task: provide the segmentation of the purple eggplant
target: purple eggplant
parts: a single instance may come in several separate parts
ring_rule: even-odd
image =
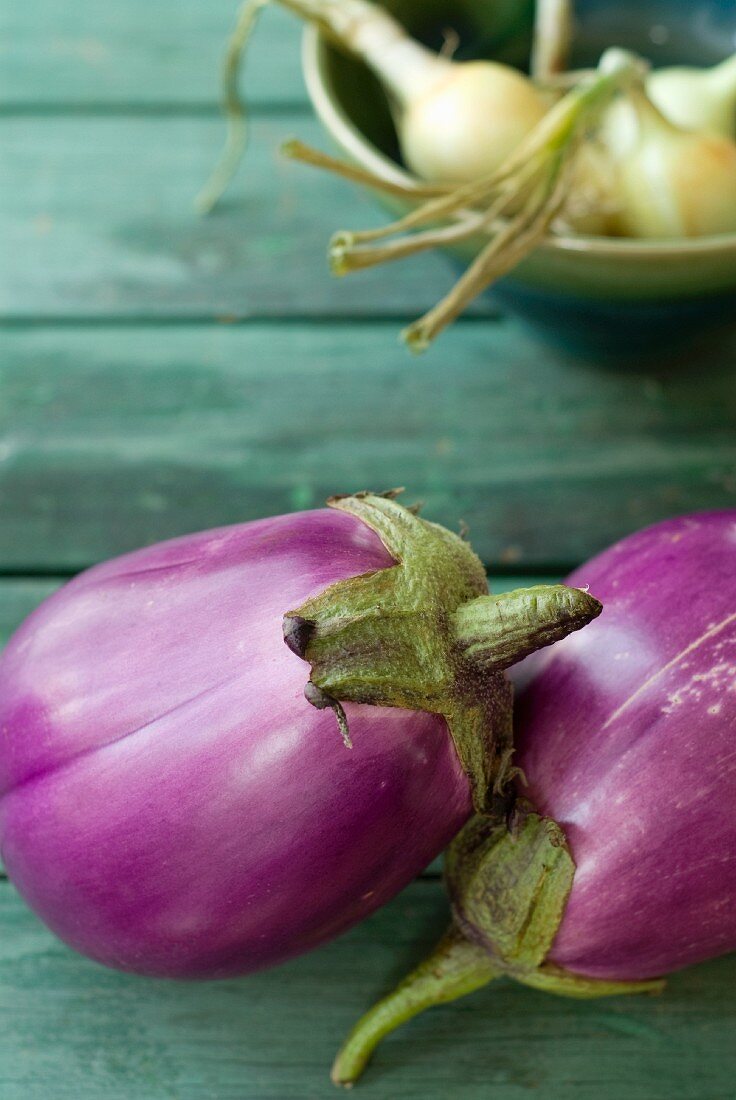
[[[424,1008],[456,998],[503,974],[548,991],[583,997],[660,989],[661,976],[736,948],[736,510],[683,517],[654,526],[620,542],[575,572],[566,582],[573,587],[589,585],[604,604],[604,615],[586,630],[520,666],[516,679],[525,683],[516,706],[517,776],[504,815],[475,815],[450,847],[445,868],[454,922],[433,955],[358,1024],[338,1056],[332,1075],[339,1084],[357,1078],[381,1037]]]
[[[600,609],[587,594],[558,586],[489,597],[482,566],[465,542],[385,496],[360,495],[331,501],[332,509],[284,516],[180,538],[118,558],[80,575],[43,604],[16,633],[0,659],[0,847],[8,874],[32,909],[70,946],[107,965],[151,975],[200,978],[246,973],[310,949],[343,931],[389,899],[444,848],[473,811],[488,805],[509,767],[511,690],[502,669],[535,648],[580,627]],[[479,674],[473,654],[480,637],[497,655],[490,673]],[[476,609],[468,638],[457,625],[457,612],[471,603]]]

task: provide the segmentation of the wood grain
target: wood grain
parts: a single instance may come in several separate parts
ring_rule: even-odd
[[[330,493],[405,484],[411,496],[426,501],[426,515],[455,529],[462,518],[469,523],[474,546],[489,566],[560,573],[633,530],[675,513],[736,505],[736,377],[732,344],[714,364],[694,371],[670,362],[662,369],[606,371],[545,352],[511,321],[458,325],[441,346],[421,360],[412,359],[396,344],[393,324],[280,324],[157,326],[28,326],[6,330],[0,373],[0,570],[66,572],[132,548],[184,532],[319,505]]]
[[[328,145],[315,119],[300,113],[286,112],[254,120],[248,157],[225,202],[209,218],[196,215],[192,204],[219,154],[225,128],[218,117],[78,116],[0,118],[0,238],[14,261],[0,269],[0,318],[238,318],[258,316],[394,317],[398,325],[431,306],[456,277],[441,256],[433,254],[338,280],[330,275],[326,258],[327,243],[334,230],[381,224],[383,217],[370,200],[347,182],[287,161],[277,152],[283,140],[295,134],[324,148]],[[489,314],[487,302],[475,310]]]
[[[381,912],[331,945],[268,973],[220,983],[170,984],[113,973],[79,958],[56,941],[25,908],[8,883],[0,883],[0,1091],[6,1100],[76,1100],[80,1097],[111,1100],[325,1100],[336,1095],[326,1075],[337,1045],[359,1013],[391,985],[435,942],[448,916],[440,883],[416,882]],[[359,1089],[368,1100],[426,1100],[431,1096],[476,1100],[522,1100],[536,1096],[548,1100],[731,1100],[736,1062],[734,1051],[736,956],[677,974],[665,995],[578,1003],[527,990],[511,983],[498,983],[465,1000],[429,1012],[385,1041]]]
[[[55,0],[27,0],[23,3],[4,3],[0,16],[0,36],[3,42],[0,81],[1,110],[33,109],[57,113],[62,110],[148,109],[153,110],[215,108],[219,98],[218,70],[226,39],[238,8],[238,0],[180,0],[176,3],[125,0],[124,7],[83,0],[73,4],[60,4]],[[300,22],[275,6],[264,13],[248,58],[243,85],[251,106],[306,103],[299,61]]]

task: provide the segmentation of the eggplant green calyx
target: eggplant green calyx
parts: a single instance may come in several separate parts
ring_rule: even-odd
[[[404,507],[397,500],[398,490],[382,494],[363,493],[329,499],[328,505],[355,516],[377,533],[397,565],[340,581],[284,616],[284,640],[292,651],[312,666],[305,695],[317,707],[333,706],[346,744],[349,734],[342,704],[350,702],[402,708],[439,714],[445,718],[461,763],[470,781],[475,809],[481,813],[493,812],[512,775],[512,689],[502,671],[530,652],[583,626],[600,612],[600,604],[581,590],[552,585],[496,597],[489,596],[484,568],[466,541],[443,527],[420,518],[416,509]]]
[[[454,614],[454,629],[465,658],[478,668],[501,670],[509,667],[531,653],[555,642],[586,625],[601,613],[603,605],[583,589],[571,588],[560,585],[540,585],[496,595],[484,595],[459,607]]]
[[[446,1003],[478,989],[495,978],[507,976],[537,989],[577,998],[661,991],[662,981],[617,982],[596,980],[577,975],[545,962],[563,916],[576,868],[558,824],[533,812],[527,804],[519,802],[506,822],[478,816],[472,819],[453,842],[446,856],[446,878],[452,902],[453,924],[435,949],[395,990],[377,1004],[357,1023],[339,1052],[332,1068],[332,1082],[349,1087],[360,1076],[377,1045],[387,1034],[428,1007]]]
[[[563,831],[557,822],[535,812],[527,801],[519,798],[505,823],[476,815],[451,843],[446,856],[445,875],[453,912],[453,927],[464,937],[484,950],[497,971],[533,987],[567,996],[596,997],[623,993],[660,991],[663,981],[604,981],[576,975],[545,961],[562,922],[576,868]]]
[[[503,972],[528,972],[541,965],[551,946],[571,890],[575,867],[561,828],[553,821],[531,812],[526,804],[519,801],[506,822],[474,817],[457,836],[447,851],[445,875],[451,900],[454,922],[463,935],[486,950]]]

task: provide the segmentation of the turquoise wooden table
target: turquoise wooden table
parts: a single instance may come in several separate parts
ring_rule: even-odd
[[[609,542],[650,521],[690,509],[736,506],[736,330],[718,345],[662,363],[607,370],[542,349],[513,321],[478,306],[422,361],[411,360],[396,342],[396,331],[447,287],[450,275],[439,257],[334,283],[325,271],[324,248],[331,229],[378,219],[370,204],[336,181],[280,161],[275,148],[288,134],[319,142],[298,74],[298,29],[280,12],[267,12],[247,82],[256,123],[248,167],[216,217],[198,220],[191,203],[221,143],[215,66],[233,13],[231,0],[125,0],[115,3],[26,0],[2,8],[0,201],[2,354],[0,367],[0,639],[67,576],[107,556],[185,531],[319,504],[328,493],[406,483],[433,520],[470,523],[475,545],[502,587],[539,577],[556,577]],[[446,904],[435,867],[389,906],[335,944],[277,970],[241,981],[185,986],[148,981],[105,971],[65,949],[28,913],[6,880],[0,881],[0,1096],[5,1100],[299,1100],[334,1096],[326,1075],[335,1047],[356,1016],[423,954],[445,925]],[[361,1088],[367,1099],[732,1100],[736,1093],[736,958],[725,958],[674,977],[666,996],[577,1005],[503,983],[426,1015],[388,1040]]]

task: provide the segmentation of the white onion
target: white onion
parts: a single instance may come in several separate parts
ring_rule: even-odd
[[[489,61],[455,62],[415,41],[388,11],[369,0],[275,0],[301,18],[319,28],[325,36],[366,64],[380,81],[388,96],[404,159],[411,170],[424,179],[446,183],[468,182],[494,172],[545,115],[549,103],[526,76],[509,66]],[[246,141],[245,116],[237,85],[241,59],[259,13],[270,0],[245,0],[230,39],[223,72],[224,103],[229,119],[229,133],[223,157],[197,200],[198,208],[206,213],[216,205],[239,164]]]
[[[618,207],[615,220],[617,230],[624,235],[641,238],[687,238],[736,232],[736,142],[726,137],[684,130],[670,122],[643,92],[632,92],[631,101],[635,108],[636,132],[633,143],[618,159],[615,192]]]
[[[710,133],[726,137],[736,137],[736,53],[731,58],[710,69],[680,67],[666,68],[652,72],[647,83],[647,90],[651,99],[669,120],[685,129]]]
[[[547,104],[528,79],[519,72],[507,66],[488,62],[453,63],[437,82],[417,96],[407,96],[396,111],[396,124],[403,156],[408,166],[422,178],[433,181],[466,182],[481,178],[497,170],[547,112]]]
[[[469,182],[496,170],[546,113],[547,104],[532,82],[515,68],[489,61],[455,62],[421,45],[383,8],[366,0],[280,0],[286,7],[321,27],[373,71],[389,95],[402,153],[408,167],[425,180],[448,182]]]

